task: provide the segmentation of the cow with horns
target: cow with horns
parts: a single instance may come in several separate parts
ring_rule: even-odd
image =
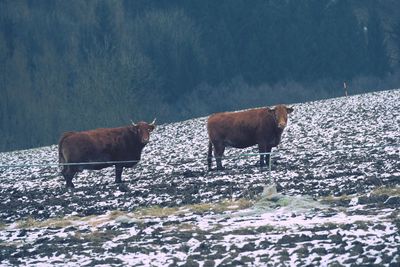
[[[115,165],[115,182],[120,184],[123,167],[130,168],[136,165],[139,161],[141,157],[141,153],[143,149],[149,141],[150,134],[155,128],[155,120],[151,123],[141,122],[123,127],[115,128],[105,128],[79,132],[67,132],[62,135],[59,142],[59,162],[62,167],[62,174],[66,182],[66,187],[74,187],[72,180],[76,173],[86,169],[97,170]]]
[[[258,144],[260,155],[260,166],[264,166],[269,160],[269,154],[272,148],[277,146],[280,142],[283,131],[287,124],[287,115],[293,111],[293,109],[284,105],[279,105],[273,108],[260,108],[237,112],[227,112],[214,114],[209,117],[207,123],[207,128],[209,137],[208,160],[208,167],[211,171],[212,161],[212,151],[214,146],[214,154],[217,165],[217,169],[223,169],[221,157],[222,158],[226,146],[237,148],[246,148]]]

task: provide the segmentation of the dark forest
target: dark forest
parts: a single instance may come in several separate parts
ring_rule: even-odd
[[[146,0],[91,0],[0,0],[0,151],[13,150],[55,144],[62,132],[125,125],[131,121],[150,120],[156,117],[159,124],[208,115],[214,112],[286,103],[295,103],[344,95],[343,82],[347,83],[349,94],[353,94],[399,87],[400,16],[395,12],[400,10],[400,2],[393,0],[285,0],[223,0],[219,1],[177,0],[150,1]]]

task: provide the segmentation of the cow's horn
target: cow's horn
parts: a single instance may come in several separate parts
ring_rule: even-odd
[[[154,125],[156,121],[156,119],[155,117],[152,123],[150,123],[150,125]]]
[[[137,126],[132,120],[131,121],[131,122],[133,126]]]

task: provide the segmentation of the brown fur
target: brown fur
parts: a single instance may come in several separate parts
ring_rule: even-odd
[[[226,146],[238,148],[246,148],[258,144],[260,154],[271,152],[272,147],[277,146],[281,139],[281,135],[287,123],[287,115],[294,110],[283,105],[279,105],[272,109],[268,108],[262,108],[254,109],[238,112],[227,112],[214,114],[209,117],[207,123],[207,128],[209,137],[208,164],[209,169],[211,169],[212,161],[212,151],[213,147],[218,169],[223,169],[221,160]],[[269,156],[260,155],[260,166],[263,166],[269,160]]]
[[[64,165],[62,171],[67,187],[74,187],[72,180],[75,174],[85,169],[92,169],[96,170],[115,165],[115,171],[116,175],[115,182],[120,183],[123,167],[133,167],[140,160],[142,150],[149,141],[150,132],[154,130],[155,125],[142,122],[124,127],[114,128],[105,128],[79,132],[68,132],[63,134],[59,141],[59,163],[67,163],[125,161],[137,161],[129,163],[90,164],[72,165]]]

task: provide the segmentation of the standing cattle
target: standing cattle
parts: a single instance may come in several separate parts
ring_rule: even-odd
[[[97,170],[115,165],[115,183],[121,183],[121,175],[124,167],[130,168],[137,164],[141,157],[142,150],[149,141],[150,134],[155,128],[155,120],[151,123],[141,122],[124,127],[114,128],[107,128],[78,132],[68,132],[63,134],[59,142],[59,163],[63,164],[62,174],[66,182],[66,187],[74,187],[72,180],[75,174],[85,169]],[[74,164],[83,162],[88,164]]]
[[[214,145],[214,154],[217,165],[217,169],[223,169],[221,157],[223,156],[224,151],[227,146],[238,148],[246,148],[258,144],[260,153],[267,153],[271,152],[272,147],[276,147],[280,142],[282,133],[287,124],[287,115],[293,111],[293,108],[286,107],[285,105],[279,105],[272,109],[268,108],[261,108],[237,112],[233,112],[217,113],[210,116],[207,122],[207,127],[209,138],[208,161],[208,168],[211,169],[212,161],[212,150]],[[269,161],[269,155],[260,155],[260,166],[264,166],[265,163]]]

